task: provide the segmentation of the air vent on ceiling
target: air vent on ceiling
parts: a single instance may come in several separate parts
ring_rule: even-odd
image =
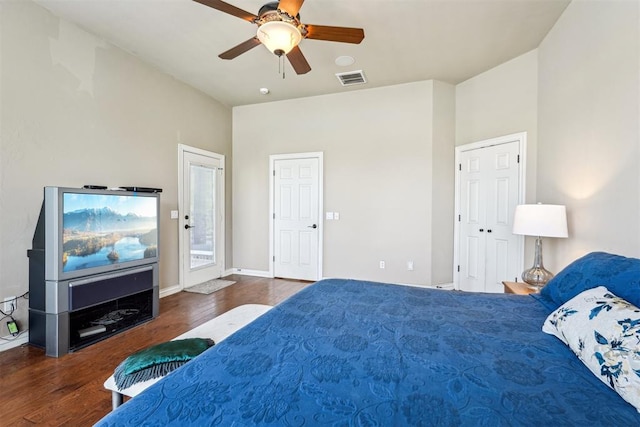
[[[340,73],[336,73],[336,77],[338,78],[342,86],[348,86],[366,83],[366,79],[362,70],[356,70],[358,71],[353,71]]]

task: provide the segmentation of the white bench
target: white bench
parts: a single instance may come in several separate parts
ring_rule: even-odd
[[[191,338],[209,338],[213,339],[215,343],[218,343],[271,309],[273,306],[256,304],[247,304],[236,307],[173,339],[173,340]],[[113,374],[104,382],[104,387],[112,392],[112,405],[114,410],[123,403],[123,396],[133,397],[161,379],[157,378],[137,383],[123,390],[118,389],[115,382]]]

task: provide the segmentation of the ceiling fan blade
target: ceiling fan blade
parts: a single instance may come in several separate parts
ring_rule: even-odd
[[[280,0],[278,5],[278,9],[287,12],[290,16],[296,17],[304,1],[305,0]]]
[[[298,46],[296,46],[286,55],[293,68],[298,75],[305,74],[311,70],[311,68],[309,64]]]
[[[199,3],[234,16],[238,17],[244,20],[252,22],[259,17],[251,13],[236,7],[220,0],[193,0]]]
[[[257,37],[252,37],[254,38],[249,39],[242,43],[220,54],[219,57],[222,59],[226,59],[228,60],[233,59],[240,55],[257,46],[261,44],[261,43]]]
[[[306,25],[306,27],[308,32],[305,38],[312,39],[348,43],[359,44],[364,38],[364,30],[360,28],[339,27],[316,25]]]

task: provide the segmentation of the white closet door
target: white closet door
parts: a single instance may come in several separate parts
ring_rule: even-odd
[[[512,234],[513,214],[519,198],[519,143],[516,141],[472,150],[461,153],[459,166],[460,180],[459,245],[459,288],[466,291],[503,292],[502,280],[511,280],[519,275],[518,269],[519,262],[518,237]]]
[[[318,280],[319,262],[319,162],[317,158],[307,158],[303,159],[276,160],[274,164],[275,168],[275,190],[274,233],[274,277],[291,278],[305,280]]]
[[[485,258],[486,234],[484,229],[486,221],[486,204],[485,191],[486,183],[483,179],[484,172],[483,167],[482,150],[475,150],[462,153],[460,165],[461,182],[460,191],[461,208],[459,213],[460,231],[460,289],[468,291],[484,291],[485,275]]]

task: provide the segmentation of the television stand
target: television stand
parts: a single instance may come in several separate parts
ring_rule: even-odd
[[[130,328],[155,318],[159,312],[158,267],[157,263],[100,274],[61,281],[45,281],[40,264],[41,251],[29,250],[30,277],[29,322],[30,327],[29,344],[45,349],[46,356],[58,357],[80,349]]]

